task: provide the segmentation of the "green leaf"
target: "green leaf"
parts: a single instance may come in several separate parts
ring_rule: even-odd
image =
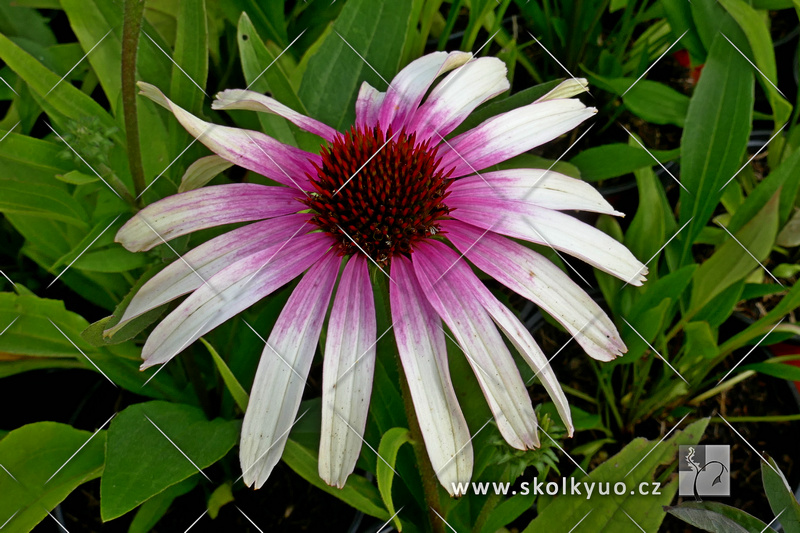
[[[386,432],[381,439],[378,450],[378,456],[384,460],[378,461],[376,476],[381,497],[390,515],[395,515],[395,509],[392,498],[392,484],[394,479],[395,473],[393,469],[396,463],[398,451],[403,444],[411,442],[411,434],[407,428],[393,428]],[[402,525],[398,517],[394,517],[394,522],[399,532],[402,531]]]
[[[107,21],[98,7],[98,2],[94,0],[61,0],[61,6],[69,18],[70,26],[77,37],[84,51],[88,54],[87,58],[97,76],[109,102],[112,112],[116,114],[121,92],[120,60],[121,54],[121,28],[116,28]]]
[[[170,487],[148,500],[139,507],[129,528],[127,533],[148,533],[167,512],[175,499],[191,491],[198,483],[198,475],[195,475],[177,484]]]
[[[703,530],[715,533],[763,533],[767,531],[774,532],[772,528],[766,529],[767,525],[751,515],[739,509],[716,502],[685,502],[678,506],[665,508],[666,511],[687,523]]]
[[[379,491],[367,480],[363,477],[355,474],[349,476],[344,487],[340,489],[331,487],[320,478],[318,472],[318,455],[291,438],[287,440],[282,459],[293,470],[307,481],[316,487],[340,499],[357,510],[384,521],[391,517],[383,507]]]
[[[72,163],[60,156],[66,147],[55,143],[12,132],[3,132],[0,136],[5,138],[0,145],[0,160],[7,169],[5,176],[24,180],[28,182],[31,178],[31,169],[46,179],[43,180],[46,184],[54,174],[68,172],[73,169]],[[27,172],[16,174],[12,173],[11,168],[24,168]]]
[[[99,476],[103,470],[106,432],[101,430],[95,434],[75,429],[68,425],[51,422],[39,422],[24,426],[11,432],[0,441],[0,463],[14,478],[5,474],[0,477],[0,519],[9,531],[27,532],[48,515],[50,511],[78,486]]]
[[[713,255],[700,266],[694,276],[691,303],[692,308],[699,309],[724,290],[745,277],[756,268],[761,268],[758,262],[762,261],[768,256],[777,235],[778,225],[778,195],[776,194],[751,221],[735,234],[735,238],[730,238],[715,251]]]
[[[397,73],[407,27],[411,22],[412,2],[376,2],[372,0],[350,0],[344,6],[338,18],[316,52],[309,60],[300,85],[299,96],[312,116],[341,131],[355,119],[354,105],[360,85],[363,79],[380,90],[385,90],[388,81]]]
[[[792,111],[792,106],[780,93],[777,88],[777,69],[773,45],[768,24],[769,18],[768,13],[760,13],[755,9],[742,0],[720,0],[720,4],[724,7],[737,23],[744,33],[751,48],[755,64],[760,72],[758,78],[767,95],[773,114],[776,131],[788,121]],[[777,149],[773,145],[773,150]]]
[[[206,347],[210,353],[219,372],[226,386],[233,397],[235,402],[242,412],[246,411],[249,400],[249,396],[225,362],[211,344],[201,337],[200,340]]]
[[[106,467],[101,480],[101,517],[105,521],[119,517],[171,486],[197,473],[197,468],[206,468],[225,456],[237,441],[241,422],[218,419],[208,421],[201,409],[185,405],[156,401],[132,405],[117,415],[109,427],[108,434]]]
[[[209,516],[213,519],[216,519],[221,508],[225,505],[234,501],[234,497],[231,488],[231,482],[226,482],[215,489],[209,498],[207,507]]]
[[[800,533],[800,504],[796,499],[786,479],[777,464],[771,457],[767,457],[768,463],[762,463],[761,469],[762,473],[762,478],[765,490],[771,509],[776,516],[780,514],[780,522],[784,529],[785,533]]]
[[[650,154],[641,148],[619,143],[614,143],[590,148],[581,152],[569,161],[580,169],[582,179],[586,181],[596,181],[608,179],[624,175],[645,167],[651,167],[659,162],[663,163],[679,158],[680,150],[650,150]]]
[[[666,237],[664,204],[661,200],[663,193],[661,185],[651,167],[644,167],[634,171],[639,197],[639,205],[635,215],[625,235],[624,243],[635,256],[643,261],[650,261],[659,250]],[[631,138],[630,143],[636,142]],[[652,265],[658,265],[657,261]]]
[[[263,42],[247,13],[242,12],[238,25],[237,35],[243,72],[247,83],[251,90],[263,93],[269,93],[280,102],[296,111],[307,115],[308,113],[292,85],[281,61]],[[256,113],[265,133],[285,143],[297,145],[293,130],[284,118],[270,113]]]
[[[680,224],[690,223],[679,237],[682,243],[681,264],[687,264],[691,259],[690,249],[692,244],[713,213],[720,200],[724,186],[738,171],[750,133],[754,95],[753,74],[746,59],[721,35],[716,35],[710,50],[708,59],[691,101],[681,142],[681,181],[686,189],[680,192]]]
[[[684,328],[684,332],[686,336],[686,352],[690,357],[709,358],[714,358],[719,352],[715,333],[711,328],[708,322],[702,321],[688,322]]]
[[[602,88],[621,96],[624,104],[633,114],[653,124],[672,124],[680,127],[684,125],[690,101],[689,97],[664,84],[644,79],[638,81],[634,78],[625,77],[619,78],[604,78],[595,74],[590,74],[591,80]]]
[[[740,371],[753,370],[763,374],[775,377],[789,381],[795,381],[800,382],[800,368],[793,365],[776,362],[762,362],[760,363],[753,363],[739,367]]]
[[[63,222],[84,230],[88,230],[88,217],[81,204],[74,199],[61,188],[49,185],[39,184],[34,188],[21,181],[6,179],[0,179],[0,212],[5,213],[29,215]]]
[[[631,522],[632,518],[644,531],[657,531],[665,515],[662,506],[669,504],[677,490],[677,478],[660,487],[660,495],[630,494],[632,488],[638,487],[640,483],[654,483],[654,474],[661,465],[675,465],[679,445],[698,444],[710,419],[705,418],[692,424],[682,431],[678,432],[668,440],[661,442],[636,438],[620,452],[597,467],[580,481],[615,484],[622,481],[627,487],[624,495],[616,496],[587,498],[585,491],[580,495],[561,495],[546,507],[528,526],[523,533],[535,533],[543,531],[556,531],[574,527],[574,533],[589,532],[597,533],[602,532],[640,531]],[[592,517],[578,524],[591,511]]]
[[[76,120],[87,117],[96,117],[102,128],[110,130],[115,129],[117,125],[113,118],[95,101],[69,83],[59,83],[61,77],[49,70],[32,56],[23,50],[0,32],[0,58],[19,76],[24,80],[33,93],[37,95],[44,111],[50,114],[54,111],[66,117]],[[122,145],[122,136],[117,132],[115,139]]]

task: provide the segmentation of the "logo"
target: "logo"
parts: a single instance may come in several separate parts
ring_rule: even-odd
[[[730,496],[730,447],[726,445],[701,445],[691,446],[681,445],[679,452],[679,496],[693,496],[699,501],[701,496],[713,497],[722,496]]]

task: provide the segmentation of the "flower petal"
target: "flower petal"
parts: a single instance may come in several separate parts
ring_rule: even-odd
[[[316,175],[314,163],[321,164],[321,158],[317,155],[279,142],[260,132],[218,125],[203,121],[170,101],[159,89],[147,83],[139,82],[140,93],[172,112],[188,132],[215,153],[230,162],[263,175],[279,183],[302,190],[308,190],[310,184],[305,174]]]
[[[283,309],[269,337],[261,357],[254,381],[247,410],[244,417],[240,447],[240,460],[244,481],[249,486],[261,487],[282,455],[290,430],[295,420],[326,312],[341,260],[337,253],[331,251],[311,268],[298,284]]]
[[[579,258],[588,263],[633,285],[641,285],[645,280],[647,268],[621,243],[605,233],[567,214],[517,201],[480,198],[470,198],[468,202],[461,198],[447,198],[447,204],[452,209],[451,216],[464,222],[502,234],[540,244],[546,245]]]
[[[540,169],[510,169],[484,173],[478,176],[469,176],[457,180],[451,185],[449,198],[455,197],[467,203],[473,198],[493,198],[521,201],[553,210],[581,210],[619,216],[625,215],[615,210],[591,184],[556,172]]]
[[[247,225],[214,238],[198,246],[177,259],[145,283],[137,292],[130,302],[118,324],[108,332],[117,331],[130,320],[150,310],[198,288],[213,276],[228,266],[248,256],[285,241],[301,231],[311,218],[310,214],[300,213],[266,220]]]
[[[374,300],[366,257],[356,254],[349,261],[343,271],[329,319],[323,364],[322,395],[322,420],[319,459],[319,474],[328,484],[341,488],[354,469],[361,450],[363,434],[366,425],[375,364],[377,326]]]
[[[442,156],[440,167],[445,170],[454,169],[453,178],[475,173],[485,168],[502,162],[551,140],[569,131],[596,113],[596,108],[586,108],[578,99],[561,99],[530,104],[488,119],[473,129],[455,137],[439,147],[439,152]]]
[[[381,92],[374,88],[368,83],[364,81],[361,86],[358,95],[355,108],[356,116],[355,123],[357,127],[367,127],[371,128],[377,126],[381,106],[385,97],[386,93]]]
[[[424,141],[432,137],[435,144],[439,144],[441,138],[447,135],[459,126],[478,105],[508,90],[510,86],[507,76],[507,68],[504,62],[497,58],[485,57],[470,61],[453,71],[433,89],[423,105],[413,114],[408,129],[415,132],[417,141]]]
[[[588,92],[588,81],[584,78],[571,78],[562,82],[553,89],[535,101],[537,102],[541,102],[549,100],[570,98],[584,92]]]
[[[453,251],[440,242],[429,240],[418,245],[413,258],[414,268],[423,291],[432,306],[449,327],[472,367],[502,435],[511,446],[520,449],[539,447],[536,418],[529,396],[512,356],[488,314],[471,292],[473,288],[466,277],[464,269],[469,269]]]
[[[609,361],[626,352],[626,348],[613,322],[591,297],[587,294],[560,269],[546,258],[526,247],[491,232],[486,232],[462,222],[452,220],[442,222],[441,227],[453,244],[476,266],[512,290],[535,303],[564,326],[590,356],[600,361]]]
[[[235,89],[227,89],[217,94],[215,99],[212,103],[212,109],[219,110],[226,110],[237,109],[271,113],[278,115],[288,120],[304,130],[319,136],[331,143],[337,134],[335,129],[321,122],[297,112],[274,99],[254,91]]]
[[[406,125],[431,85],[438,76],[469,61],[472,57],[472,53],[460,52],[435,52],[423,56],[411,62],[395,76],[388,88],[379,113],[379,123],[385,132],[391,127],[396,133]]]
[[[396,283],[390,284],[390,298],[395,337],[399,354],[427,451],[433,468],[442,486],[452,495],[456,496],[454,484],[467,483],[471,479],[473,464],[473,452],[468,426],[458,403],[450,376],[444,335],[439,318],[428,302],[413,271],[410,261],[401,255],[392,259],[391,274]]]
[[[168,361],[204,334],[250,306],[298,276],[325,253],[333,242],[330,237],[322,233],[307,233],[293,238],[288,241],[253,254],[223,269],[190,295],[153,330],[144,346],[142,353],[142,369]]]
[[[226,224],[246,222],[290,214],[304,209],[303,204],[298,201],[299,192],[288,188],[246,183],[206,187],[170,196],[152,204],[140,211],[120,228],[114,239],[131,252],[145,251],[174,238],[200,230]]]

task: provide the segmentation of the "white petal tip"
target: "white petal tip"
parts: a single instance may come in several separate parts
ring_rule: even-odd
[[[156,103],[169,110],[171,110],[169,101],[161,91],[155,86],[145,82],[140,81],[137,84],[140,90],[139,94],[144,96]]]

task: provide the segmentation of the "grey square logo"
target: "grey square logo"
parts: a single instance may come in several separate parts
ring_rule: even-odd
[[[700,445],[692,446],[680,445],[679,450],[679,496],[693,496],[697,498],[704,496],[712,497],[721,496],[730,496],[730,445]]]

